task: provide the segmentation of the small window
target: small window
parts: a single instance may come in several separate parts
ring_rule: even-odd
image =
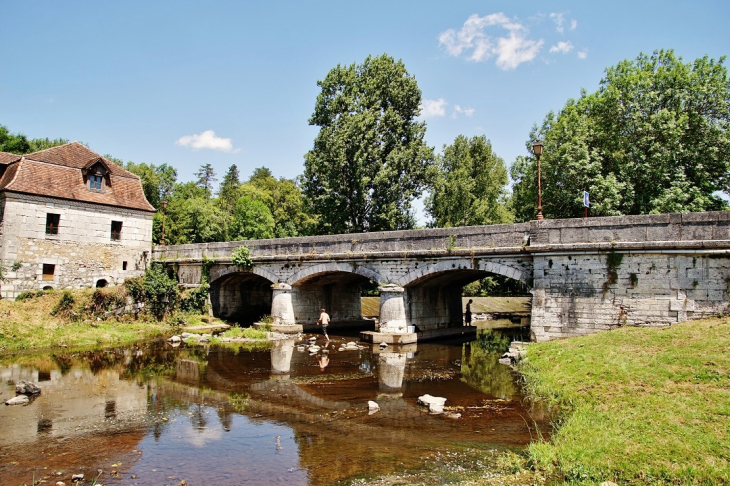
[[[53,264],[43,264],[43,280],[53,280],[55,272],[55,265]]]
[[[92,190],[101,190],[102,188],[102,183],[103,177],[100,175],[90,175],[89,178],[89,189]]]
[[[127,270],[127,261],[123,261],[122,264],[122,270],[125,271]]]
[[[47,213],[46,224],[46,228],[45,233],[48,235],[57,235],[59,226],[60,218],[60,214]]]
[[[111,224],[111,239],[114,240],[120,240],[121,238],[122,226],[122,222],[120,221],[112,221]]]

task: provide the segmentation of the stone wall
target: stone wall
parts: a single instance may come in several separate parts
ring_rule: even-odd
[[[144,272],[150,258],[152,229],[152,213],[50,198],[6,193],[2,201],[3,212],[0,224],[0,258],[6,268],[5,280],[0,285],[0,295],[4,298],[15,298],[21,291],[48,288],[60,289],[67,288],[95,287],[102,279],[108,285],[120,284],[125,278],[139,275]],[[46,217],[48,213],[60,215],[58,235],[46,235]],[[111,221],[123,222],[120,240],[111,240]],[[50,278],[43,275],[43,264],[55,265],[54,272]]]
[[[730,290],[730,254],[724,253],[695,251],[690,253],[630,252],[616,251],[611,252],[536,256],[531,329],[533,339],[539,341],[585,334],[626,326],[663,326],[691,319],[717,315],[730,310],[728,297]]]

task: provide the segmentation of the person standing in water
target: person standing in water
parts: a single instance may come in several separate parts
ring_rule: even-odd
[[[472,319],[471,304],[473,303],[473,299],[469,299],[468,303],[466,304],[465,319],[465,325],[470,327]]]
[[[321,308],[321,313],[317,322],[317,325],[322,327],[323,333],[325,337],[328,342],[330,341],[327,332],[327,328],[330,321],[330,317],[326,312],[325,308]]]

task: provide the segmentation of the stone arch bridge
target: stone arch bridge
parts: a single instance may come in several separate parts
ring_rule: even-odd
[[[260,240],[154,247],[153,259],[174,268],[182,285],[200,285],[205,267],[209,274],[214,314],[246,323],[269,313],[277,323],[314,327],[322,306],[331,314],[334,326],[360,321],[360,286],[374,281],[380,289],[380,332],[392,336],[407,335],[410,326],[423,335],[462,326],[461,288],[468,283],[495,274],[522,281],[532,289],[531,335],[535,341],[574,336],[626,325],[665,325],[728,311],[730,285],[730,211],[716,212],[533,221],[527,223]],[[249,247],[254,265],[250,271],[231,265],[231,253],[242,244]]]

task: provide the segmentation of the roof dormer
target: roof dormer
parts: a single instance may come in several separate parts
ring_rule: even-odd
[[[110,170],[106,162],[102,157],[93,159],[81,169],[84,177],[84,182],[90,191],[99,192],[104,192],[104,190],[107,186],[111,186]]]

